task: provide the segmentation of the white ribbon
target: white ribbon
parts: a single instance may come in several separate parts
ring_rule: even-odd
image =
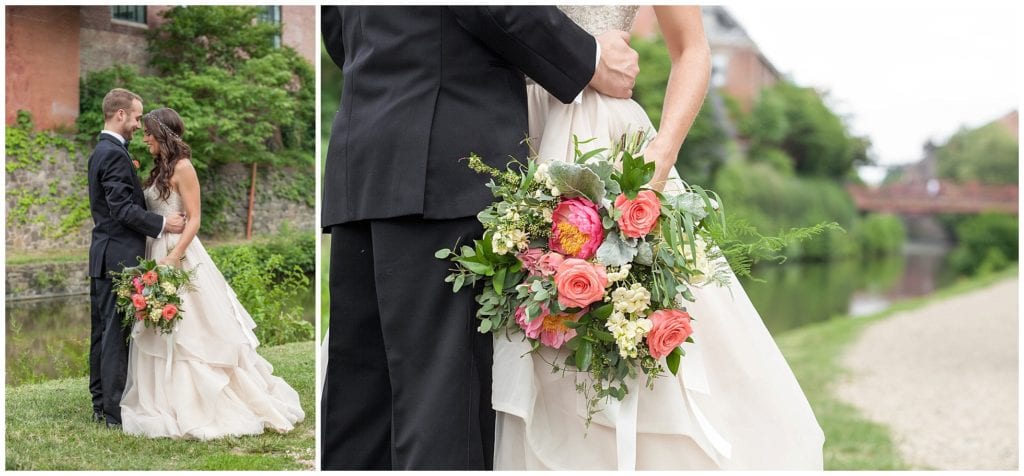
[[[171,375],[173,359],[173,353],[175,332],[172,329],[172,331],[166,340],[167,344],[167,348],[165,370],[164,383],[167,388],[171,388],[172,383],[171,379]]]
[[[718,454],[726,459],[731,458],[731,444],[717,431],[699,408],[691,392],[695,392],[707,395],[711,394],[700,345],[693,343],[685,343],[680,346],[686,353],[685,357],[681,358],[679,371],[683,376],[684,389],[698,426]],[[617,469],[621,471],[635,471],[636,461],[636,444],[638,413],[638,401],[639,385],[634,384],[622,401],[612,400],[606,406],[605,411],[610,419],[615,422],[617,451]],[[716,460],[720,459],[711,455]]]

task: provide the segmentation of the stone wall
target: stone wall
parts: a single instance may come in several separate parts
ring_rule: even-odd
[[[89,293],[88,261],[77,261],[62,263],[42,263],[7,266],[5,276],[7,301],[26,299],[44,298]]]
[[[7,173],[5,203],[7,213],[6,240],[7,254],[85,254],[90,243],[93,221],[87,212],[77,227],[61,232],[58,224],[69,215],[65,207],[68,200],[78,203],[88,202],[86,173],[89,150],[83,149],[72,155],[64,150],[51,150],[40,161],[37,169],[21,168]],[[257,197],[254,212],[253,235],[274,234],[283,227],[311,232],[315,227],[313,166],[303,170],[261,167],[257,179]],[[201,182],[202,194],[216,196],[222,202],[218,210],[209,207],[203,211],[203,223],[199,233],[201,238],[231,239],[244,237],[248,207],[248,191],[252,169],[240,164],[229,164],[219,168]]]

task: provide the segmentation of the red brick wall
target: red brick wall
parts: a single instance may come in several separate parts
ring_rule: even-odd
[[[5,124],[12,124],[16,119],[17,110],[22,109],[32,112],[38,129],[73,125],[78,114],[79,98],[79,7],[56,6],[50,7],[6,6],[6,99]]]
[[[315,65],[316,46],[318,37],[314,6],[282,6],[282,44],[292,47],[311,63]]]
[[[751,49],[733,49],[731,53],[725,84],[722,88],[725,92],[736,98],[745,111],[749,111],[758,97],[761,89],[773,85],[777,80],[773,72],[765,66],[759,54]]]

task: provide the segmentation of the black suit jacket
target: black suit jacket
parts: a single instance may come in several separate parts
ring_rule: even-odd
[[[101,134],[97,145],[90,157],[88,163],[89,200],[94,224],[89,255],[89,276],[93,278],[110,278],[108,271],[119,271],[125,267],[137,265],[137,258],[145,254],[146,236],[157,237],[161,231],[164,219],[159,215],[147,211],[142,188],[128,152],[119,139],[107,134]]]
[[[323,6],[322,29],[326,50],[343,71],[344,81],[340,107],[334,118],[323,181],[322,227],[359,220],[421,214],[427,220],[473,216],[494,199],[485,185],[487,178],[470,170],[461,158],[477,152],[488,164],[504,168],[512,156],[525,159],[529,148],[520,142],[529,134],[524,73],[565,103],[571,102],[592,79],[596,60],[596,40],[554,7],[478,6],[474,7],[403,6],[399,7]]]

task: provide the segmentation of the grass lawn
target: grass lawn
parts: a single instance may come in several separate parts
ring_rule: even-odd
[[[998,273],[962,281],[926,297],[901,302],[880,313],[862,318],[838,317],[831,320],[793,330],[777,336],[776,340],[805,392],[826,437],[824,452],[826,470],[896,470],[911,469],[901,460],[885,426],[866,420],[855,408],[836,399],[832,393],[833,386],[848,372],[839,365],[839,359],[846,347],[853,342],[863,329],[872,323],[896,313],[921,307],[932,302],[984,287],[1017,274],[1019,268],[1015,266]]]
[[[260,353],[274,366],[274,374],[283,378],[298,391],[306,417],[292,432],[283,435],[270,431],[258,436],[232,437],[211,441],[196,441],[146,438],[126,435],[118,430],[110,430],[91,421],[91,407],[87,378],[53,380],[44,383],[6,388],[6,470],[312,470],[314,457],[314,343],[310,341],[259,349]]]

